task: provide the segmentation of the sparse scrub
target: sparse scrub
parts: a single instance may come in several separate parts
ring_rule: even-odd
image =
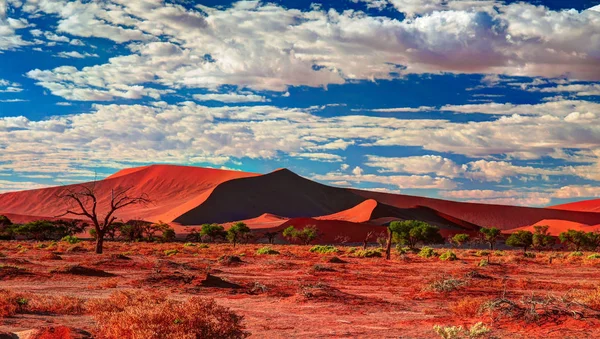
[[[425,290],[437,292],[451,292],[458,289],[468,283],[464,280],[451,277],[442,277],[434,280],[426,286]]]
[[[571,252],[569,255],[569,257],[582,257],[583,255],[583,253],[579,251],[573,251],[575,252]]]
[[[314,264],[312,268],[313,271],[322,272],[333,272],[336,270],[331,267],[319,264]]]
[[[170,250],[165,250],[164,253],[165,256],[171,256],[176,255],[180,252],[176,249],[168,249]]]
[[[449,339],[478,338],[482,337],[488,334],[491,330],[487,327],[481,322],[479,322],[466,329],[461,326],[446,326],[434,325],[434,331],[441,337],[445,339]]]
[[[242,323],[243,318],[226,308],[218,305],[212,300],[197,297],[193,297],[183,302],[170,300],[156,293],[138,292],[115,292],[109,298],[90,301],[87,306],[88,311],[97,322],[96,335],[104,339],[133,338],[158,339],[165,338],[243,338],[249,336]]]
[[[423,258],[430,258],[434,256],[437,256],[437,254],[433,248],[429,247],[423,247],[417,255]]]
[[[80,239],[75,236],[69,235],[67,235],[60,240],[62,241],[71,244],[76,244],[80,242]]]
[[[488,299],[483,297],[474,297],[468,296],[461,299],[455,303],[450,306],[450,311],[458,316],[467,318],[471,318],[477,316],[481,311],[483,306]]]
[[[352,253],[356,257],[366,258],[377,257],[382,257],[382,249],[379,248],[377,249],[357,250]]]
[[[280,254],[280,252],[274,249],[273,249],[269,246],[264,246],[266,247],[259,248],[256,252],[257,254],[262,255],[276,255]]]
[[[440,260],[447,261],[453,261],[458,259],[455,253],[449,250],[449,251],[444,252],[440,257]]]
[[[310,252],[314,253],[327,254],[333,253],[337,253],[340,251],[335,246],[327,245],[314,245],[310,250]]]
[[[590,255],[586,258],[589,259],[600,259],[600,254],[596,253]]]

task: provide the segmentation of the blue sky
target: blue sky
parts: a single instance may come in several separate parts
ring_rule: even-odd
[[[475,202],[544,206],[600,196],[600,1],[545,1],[339,0],[320,3],[313,1],[124,1],[0,0],[0,192],[79,182],[105,176],[126,167],[157,163],[193,165],[261,172],[287,167],[303,176],[328,184]]]

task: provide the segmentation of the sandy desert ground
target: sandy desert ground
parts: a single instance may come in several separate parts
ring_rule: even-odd
[[[413,253],[402,255],[395,252],[389,262],[379,257],[365,258],[356,256],[356,248],[337,246],[339,252],[326,254],[310,253],[311,246],[285,245],[272,246],[279,254],[256,254],[263,244],[238,245],[234,249],[230,244],[134,243],[107,242],[105,254],[95,255],[91,241],[72,245],[67,243],[2,241],[0,245],[0,267],[3,310],[9,293],[21,293],[32,307],[2,318],[0,330],[24,335],[33,333],[31,329],[52,328],[42,338],[71,337],[62,331],[97,333],[97,324],[86,308],[89,301],[110,296],[123,291],[150,291],[175,300],[183,300],[196,296],[212,299],[243,317],[243,325],[253,338],[314,338],[318,337],[379,338],[439,338],[433,325],[469,327],[481,321],[488,330],[481,338],[591,338],[600,336],[600,260],[589,258],[591,253],[570,257],[568,252],[537,252],[534,258],[525,258],[520,251],[497,251],[490,254],[490,265],[479,267],[480,262],[489,258],[484,250],[453,249],[459,260],[443,261],[437,257],[423,258]],[[238,256],[242,262],[223,260],[224,256]],[[92,270],[79,272],[74,265]]]

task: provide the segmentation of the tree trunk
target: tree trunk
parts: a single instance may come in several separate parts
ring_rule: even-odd
[[[365,239],[363,245],[363,250],[366,250],[368,245],[368,243],[367,239]]]
[[[390,229],[388,227],[388,236],[386,248],[386,260],[390,260],[391,256],[392,235],[392,233]]]
[[[103,252],[104,233],[102,232],[103,233],[98,232],[97,235],[95,251],[96,251],[96,254],[102,254]]]

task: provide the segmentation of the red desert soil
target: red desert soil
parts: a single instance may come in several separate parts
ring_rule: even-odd
[[[79,243],[80,251],[68,251],[68,243],[4,242],[0,243],[0,264],[20,266],[25,274],[15,274],[0,281],[0,288],[31,294],[29,301],[46,301],[48,312],[18,313],[11,317],[0,318],[0,331],[19,332],[41,327],[62,325],[90,332],[94,331],[95,321],[85,312],[66,311],[64,307],[48,301],[53,297],[68,296],[73,303],[81,298],[81,304],[90,299],[104,298],[118,290],[151,290],[178,300],[196,296],[215,299],[218,304],[229,307],[244,318],[243,322],[253,338],[439,338],[433,331],[433,325],[470,326],[481,321],[491,330],[490,336],[497,338],[587,338],[600,337],[600,322],[595,316],[575,321],[570,315],[545,316],[535,321],[522,318],[501,317],[497,312],[477,311],[486,302],[502,297],[517,302],[532,295],[540,297],[554,296],[558,298],[572,292],[587,302],[600,307],[600,260],[587,259],[588,253],[581,257],[568,257],[567,253],[536,253],[536,258],[524,258],[519,251],[503,251],[492,254],[492,265],[477,267],[482,257],[474,250],[454,250],[460,260],[447,262],[435,258],[425,259],[413,254],[401,256],[394,252],[392,259],[354,257],[347,247],[338,247],[341,263],[329,263],[331,256],[308,252],[311,246],[275,245],[278,255],[256,255],[259,244],[239,245],[234,249],[230,244],[209,244],[207,248],[176,243],[159,244],[107,242],[105,255],[92,254],[93,244],[89,242]],[[74,265],[102,270],[115,276],[109,277],[58,273]],[[460,286],[442,293],[431,289],[432,283],[451,278],[460,282]],[[234,264],[217,260],[223,255],[238,255],[242,262]],[[46,260],[48,252],[58,254],[63,260]],[[164,254],[166,250],[177,250],[176,254],[169,256]]]

